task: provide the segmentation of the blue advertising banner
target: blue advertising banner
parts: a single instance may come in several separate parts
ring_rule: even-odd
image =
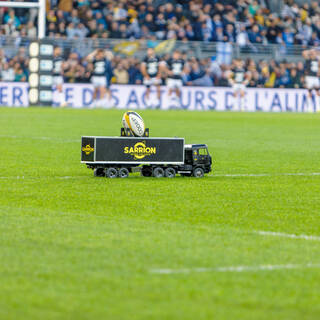
[[[316,111],[319,103],[314,97],[310,106],[308,105],[307,90],[303,89],[276,89],[254,88],[247,88],[245,98],[243,104],[243,110],[251,112],[308,112]],[[210,111],[239,111],[237,98],[234,97],[232,88],[226,87],[182,87],[182,96],[180,108],[187,110]],[[106,101],[101,103],[101,107],[113,107],[121,109],[147,109],[145,93],[145,87],[141,85],[112,85],[111,90],[112,96],[111,101]],[[28,107],[28,83],[0,83],[0,105],[12,107]],[[64,84],[64,89],[65,100],[69,107],[78,108],[93,108],[93,88],[91,84]],[[161,94],[160,109],[165,110],[179,107],[173,102],[173,98],[168,96],[168,91],[166,87],[161,87]],[[154,89],[150,97],[151,102],[156,106],[156,94]],[[54,92],[53,97],[55,107],[56,95]]]

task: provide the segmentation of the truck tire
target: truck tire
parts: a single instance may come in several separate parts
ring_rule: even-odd
[[[104,168],[98,167],[99,168],[95,168],[94,171],[94,176],[97,177],[104,177],[105,175]]]
[[[126,168],[121,168],[120,170],[119,168],[118,176],[121,178],[127,178],[129,175],[129,170]]]
[[[194,169],[193,172],[193,176],[197,178],[200,178],[204,176],[204,170],[200,167],[198,167]]]
[[[163,168],[159,167],[155,167],[157,168],[154,168],[153,173],[153,177],[160,178],[164,177],[164,172]]]
[[[109,178],[116,178],[118,176],[118,172],[116,168],[110,167],[111,168],[107,168],[106,171],[106,177]]]
[[[165,175],[165,177],[170,178],[174,178],[176,174],[176,172],[174,168],[170,167],[168,168],[166,168],[164,173]]]
[[[152,177],[152,168],[147,166],[146,167],[142,167],[141,172],[141,176],[146,177]]]

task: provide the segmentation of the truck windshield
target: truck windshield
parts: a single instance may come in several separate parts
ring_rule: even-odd
[[[207,155],[208,153],[206,148],[203,148],[199,149],[199,155]]]

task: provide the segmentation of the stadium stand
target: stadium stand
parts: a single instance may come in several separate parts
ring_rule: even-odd
[[[47,36],[73,39],[89,37],[94,38],[129,39],[145,39],[162,40],[174,38],[178,40],[189,41],[218,41],[236,43],[243,47],[252,44],[283,44],[289,46],[296,44],[305,45],[320,45],[320,6],[318,1],[300,4],[292,0],[287,0],[280,13],[271,13],[268,7],[268,1],[246,0],[235,0],[221,1],[209,0],[197,1],[179,0],[175,1],[147,0],[100,0],[96,1],[88,0],[49,0],[50,8],[47,13]],[[2,22],[1,27],[1,34],[10,35],[35,36],[36,29],[35,22],[37,14],[34,10],[17,9],[11,10],[1,9],[0,17]]]
[[[254,87],[301,87],[304,79],[304,66],[301,55],[302,50],[307,46],[318,46],[320,42],[320,5],[317,1],[299,4],[292,0],[287,0],[279,13],[270,13],[268,1],[244,0],[232,1],[199,0],[191,1],[134,0],[128,1],[100,0],[96,1],[88,0],[48,0],[50,8],[47,12],[47,36],[55,38],[58,45],[64,49],[65,68],[64,73],[66,82],[89,82],[93,66],[85,60],[85,56],[98,47],[113,49],[120,39],[133,41],[137,39],[144,42],[145,47],[155,46],[161,41],[176,39],[176,45],[183,52],[187,67],[183,77],[184,85],[221,86],[228,85],[232,57],[238,56],[246,60],[246,68],[252,75],[249,86]],[[0,51],[1,81],[28,81],[28,61],[26,49],[30,38],[35,38],[37,30],[36,26],[37,12],[32,9],[6,9],[0,8],[1,29],[0,43],[5,50]],[[112,82],[124,84],[142,84],[140,65],[145,51],[142,47],[139,54],[131,56],[115,55],[112,61],[113,73]],[[294,57],[296,63],[291,62],[290,57]],[[252,59],[247,57],[248,53],[252,54]],[[164,55],[161,59],[166,60],[168,56]]]

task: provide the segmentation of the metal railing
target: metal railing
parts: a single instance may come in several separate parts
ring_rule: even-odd
[[[242,47],[236,44],[229,44],[213,42],[202,42],[190,41],[188,42],[176,41],[171,49],[175,48],[187,53],[188,56],[194,56],[198,58],[205,58],[221,55],[228,55],[237,58],[251,58],[257,61],[263,59],[274,59],[278,61],[282,60],[293,61],[301,60],[302,51],[308,48],[304,46],[296,45],[289,46],[273,44],[252,44]],[[63,48],[65,52],[77,52],[81,57],[85,56],[97,48],[109,49],[113,51],[118,47],[120,43],[124,43],[128,45],[133,44],[138,44],[132,56],[140,58],[144,56],[147,48],[151,46],[157,47],[162,41],[138,40],[133,41],[118,39],[94,39],[90,38],[78,39],[73,39],[51,38],[54,44]],[[15,55],[21,47],[27,48],[30,42],[34,41],[34,39],[23,37],[16,37],[0,36],[0,46],[6,53],[10,57]],[[117,54],[125,56],[121,51]]]

